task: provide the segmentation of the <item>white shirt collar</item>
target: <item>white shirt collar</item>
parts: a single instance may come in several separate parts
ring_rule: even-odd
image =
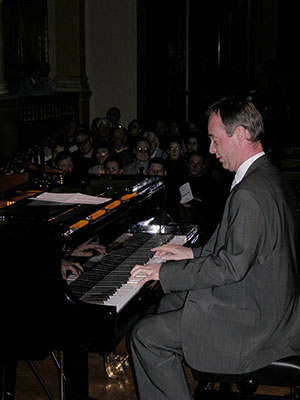
[[[252,163],[265,154],[264,151],[263,151],[256,154],[248,159],[243,163],[240,166],[236,172],[235,176],[232,183],[230,191],[231,190],[232,190],[234,186],[238,184],[244,177],[247,171],[252,164]]]

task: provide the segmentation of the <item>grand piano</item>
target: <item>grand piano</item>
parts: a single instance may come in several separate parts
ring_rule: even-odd
[[[102,198],[104,203],[96,205],[75,203],[67,204],[33,198],[27,198],[0,210],[0,233],[3,257],[1,286],[2,330],[1,358],[3,366],[12,361],[41,359],[53,350],[60,350],[62,354],[65,380],[65,399],[70,400],[88,400],[88,352],[96,352],[104,355],[113,351],[121,340],[129,335],[134,325],[151,307],[156,305],[162,294],[159,283],[151,282],[141,287],[128,281],[130,271],[135,264],[153,262],[151,248],[164,243],[191,243],[197,239],[197,228],[192,225],[183,225],[172,222],[164,210],[164,181],[156,177],[119,177],[94,178],[78,186],[54,188],[51,193],[79,193]],[[65,280],[61,277],[61,258],[71,258],[75,248],[89,241],[95,241],[107,247],[107,255],[94,254],[90,259],[79,259],[85,270],[78,278],[72,274]]]

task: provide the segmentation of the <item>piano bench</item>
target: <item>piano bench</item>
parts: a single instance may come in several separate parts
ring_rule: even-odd
[[[218,397],[221,399],[245,399],[249,400],[262,399],[280,399],[285,398],[296,399],[300,399],[300,356],[290,356],[274,362],[267,366],[258,370],[245,374],[238,375],[232,374],[220,374],[203,372],[192,369],[193,378],[198,381],[195,391],[195,400],[215,399]],[[290,395],[264,395],[255,393],[260,385],[278,387],[290,388]],[[219,383],[219,390],[215,390],[215,383]],[[233,391],[233,384],[237,387],[238,391]]]

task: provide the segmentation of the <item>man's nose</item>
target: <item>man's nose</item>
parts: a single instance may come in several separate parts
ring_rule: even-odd
[[[212,154],[214,154],[216,151],[215,147],[213,143],[214,142],[211,142],[209,148],[209,152]]]

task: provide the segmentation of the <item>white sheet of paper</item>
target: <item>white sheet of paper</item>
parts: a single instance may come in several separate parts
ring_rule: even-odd
[[[36,197],[31,197],[30,200],[36,200],[46,202],[53,202],[63,204],[85,204],[96,205],[104,203],[112,199],[110,198],[100,197],[82,194],[83,193],[55,193],[45,192],[40,195]]]
[[[190,183],[188,182],[186,182],[186,183],[179,187],[180,192],[181,196],[180,204],[184,204],[194,199],[191,189]]]

